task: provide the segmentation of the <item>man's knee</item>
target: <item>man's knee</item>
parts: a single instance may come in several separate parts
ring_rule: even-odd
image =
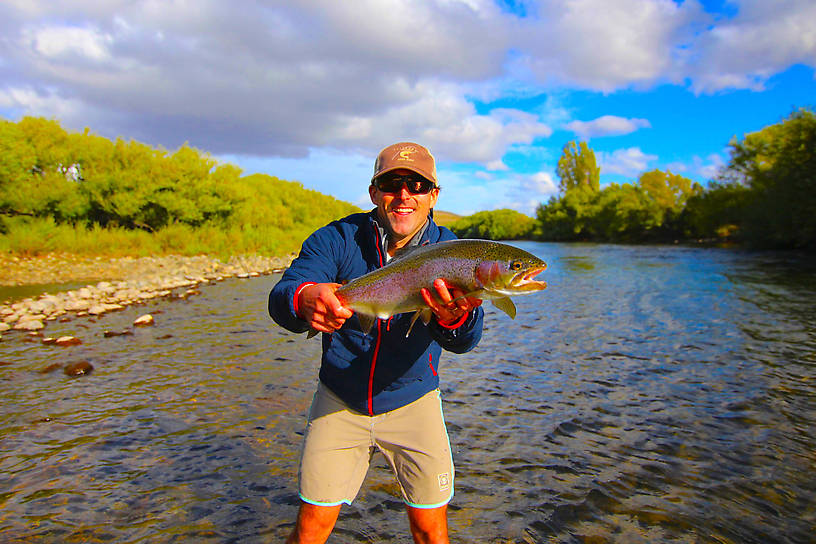
[[[411,530],[415,542],[420,543],[436,544],[438,543],[445,544],[449,542],[448,538],[447,517],[447,505],[437,508],[427,509],[407,507]]]
[[[295,528],[286,542],[293,544],[320,543],[325,542],[332,531],[338,517],[341,506],[318,506],[303,502],[301,505],[298,515]]]

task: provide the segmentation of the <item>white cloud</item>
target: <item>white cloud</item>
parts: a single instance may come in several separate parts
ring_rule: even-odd
[[[59,61],[69,60],[73,56],[98,62],[110,59],[109,47],[112,41],[112,36],[96,29],[66,26],[47,26],[35,29],[27,29],[23,38],[28,40],[28,44],[31,49],[42,56]]]
[[[79,101],[60,97],[52,90],[46,90],[42,92],[36,92],[29,88],[8,87],[0,89],[0,108],[16,112],[22,115],[33,114],[56,119],[67,120],[71,122],[81,122],[81,117],[78,113],[86,110],[86,106]]]
[[[641,128],[648,128],[652,126],[647,119],[635,118],[630,119],[611,115],[606,115],[590,121],[573,121],[565,125],[565,128],[574,132],[582,139],[587,140],[593,137],[603,136],[622,135],[631,133]]]
[[[58,96],[102,120],[106,136],[128,136],[172,148],[186,141],[212,152],[306,157],[311,148],[324,146],[371,152],[387,141],[412,135],[426,138],[442,157],[496,164],[510,146],[527,144],[550,135],[549,125],[565,117],[557,102],[542,106],[535,117],[511,109],[477,113],[470,97],[531,97],[550,89],[548,103],[566,84],[605,91],[694,77],[697,90],[760,85],[765,77],[792,62],[814,62],[813,3],[788,1],[770,8],[761,2],[741,2],[732,20],[714,21],[702,11],[697,0],[581,0],[530,4],[527,18],[504,12],[492,0],[369,0],[347,3],[324,0],[241,5],[241,10],[217,0],[200,0],[192,10],[187,2],[18,0],[0,5],[0,21],[3,88],[39,94],[42,101]],[[573,128],[589,135],[620,133],[633,127],[604,127],[603,118]],[[640,129],[642,119],[627,120]]]
[[[638,146],[632,148],[620,149],[611,153],[603,152],[597,153],[601,170],[601,174],[610,173],[620,174],[626,176],[635,177],[649,169],[649,163],[659,159],[656,155],[645,154]]]
[[[661,79],[678,80],[681,74],[675,73],[677,51],[682,47],[696,21],[702,17],[698,2],[691,0],[678,4],[670,0],[577,0],[572,2],[549,2],[541,4],[539,18],[524,26],[521,49],[525,52],[522,61],[539,79],[605,91],[636,85],[649,85]]]
[[[666,165],[664,169],[671,172],[680,174],[689,177],[694,180],[703,182],[716,179],[726,165],[726,161],[721,153],[712,153],[705,157],[693,156],[689,162],[675,162]]]
[[[816,4],[811,0],[780,0],[773,2],[758,0],[742,0],[734,2],[738,12],[732,19],[720,21],[707,32],[700,34],[690,52],[689,74],[692,78],[692,88],[698,92],[713,92],[730,88],[761,90],[769,77],[797,63],[816,66]]]
[[[404,88],[411,99],[386,109],[375,121],[367,117],[360,116],[340,118],[324,136],[327,142],[359,146],[365,149],[378,150],[384,142],[407,140],[416,141],[425,145],[440,159],[497,165],[509,146],[516,144],[526,144],[541,136],[549,136],[552,131],[548,126],[540,123],[535,115],[512,109],[497,109],[485,115],[478,114],[472,104],[466,100],[459,86],[437,81],[422,81],[409,88],[406,82],[398,81],[393,84]]]
[[[438,205],[439,209],[463,215],[469,215],[479,211],[509,208],[533,216],[537,206],[558,192],[557,186],[553,179],[553,174],[541,172],[530,175],[524,175],[511,173],[501,174],[478,172],[471,174],[453,171],[440,171],[440,179],[444,180]]]
[[[726,165],[726,161],[721,154],[710,154],[710,155],[703,159],[696,157],[694,161],[695,169],[704,180],[716,179]]]
[[[770,76],[797,62],[816,67],[816,5],[812,0],[734,1],[734,16],[706,14],[698,0],[592,0],[524,2],[523,16],[502,11],[493,0],[380,0],[241,3],[240,7],[216,0],[183,1],[137,0],[10,0],[0,4],[0,104],[4,115],[42,115],[58,118],[67,129],[88,127],[106,137],[124,136],[172,149],[186,142],[219,156],[271,158],[282,175],[306,173],[314,188],[339,173],[356,181],[363,170],[337,157],[372,158],[386,143],[411,139],[426,144],[440,160],[486,168],[462,186],[475,206],[530,207],[525,191],[538,198],[548,192],[547,177],[517,176],[508,167],[508,152],[545,171],[556,160],[561,141],[546,147],[554,126],[563,126],[586,138],[629,133],[650,126],[646,118],[607,116],[569,123],[575,87],[604,93],[676,82],[704,93],[733,88],[761,88]],[[637,175],[657,159],[635,147],[599,155],[603,171]],[[366,197],[357,187],[341,193],[329,183],[329,192],[355,202]],[[707,160],[688,168],[707,172]],[[490,109],[493,100],[507,107]]]
[[[136,2],[85,6],[58,2],[39,2],[0,9],[0,19],[8,15],[9,42],[15,42],[9,60],[27,83],[17,86],[28,94],[39,94],[41,103],[55,96],[70,96],[80,108],[108,113],[105,136],[124,135],[173,149],[185,141],[212,152],[305,157],[311,148],[324,146],[370,152],[393,140],[414,138],[428,144],[442,158],[497,163],[510,145],[527,143],[552,131],[532,115],[508,109],[478,114],[466,96],[471,81],[483,81],[500,75],[509,40],[508,19],[491,1],[389,2],[371,1],[350,3],[318,1],[295,5],[281,1],[259,8],[236,9],[217,1],[200,1],[192,11],[181,2]],[[41,22],[61,17],[79,22],[76,28]],[[106,71],[88,69],[88,60],[108,63]],[[20,102],[17,109],[36,114]],[[56,92],[43,92],[43,81]]]
[[[505,208],[513,209],[534,217],[536,208],[558,192],[558,188],[551,173],[545,172],[539,172],[532,175],[522,176],[515,176],[507,189],[504,200],[496,204],[492,209]]]

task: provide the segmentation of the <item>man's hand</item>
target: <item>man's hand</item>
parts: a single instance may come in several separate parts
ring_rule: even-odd
[[[463,316],[469,313],[473,309],[481,305],[482,300],[477,298],[463,297],[465,293],[460,288],[450,285],[443,278],[439,278],[434,281],[433,286],[436,292],[436,297],[426,288],[421,289],[421,294],[425,302],[430,308],[440,323],[444,325],[452,325],[459,322]]]
[[[314,329],[320,332],[333,333],[343,325],[345,321],[353,315],[352,311],[342,305],[334,292],[342,285],[335,283],[319,283],[302,288],[298,296],[298,315],[303,319]]]

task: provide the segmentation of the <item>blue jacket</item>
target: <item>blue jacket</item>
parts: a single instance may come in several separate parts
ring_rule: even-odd
[[[406,335],[412,315],[408,313],[395,315],[386,320],[378,320],[368,336],[362,332],[356,315],[351,318],[336,333],[322,335],[322,358],[319,376],[320,381],[355,410],[370,415],[378,414],[407,405],[439,386],[437,371],[442,347],[451,352],[463,353],[475,347],[481,338],[484,311],[478,306],[457,329],[448,329],[441,326],[433,318],[427,326],[418,321],[407,339]],[[327,282],[343,283],[383,266],[384,262],[381,234],[376,224],[376,209],[371,212],[354,214],[318,229],[304,243],[300,253],[269,294],[269,313],[278,324],[293,332],[305,332],[310,327],[295,314],[295,293],[300,286],[308,282],[322,283]],[[420,242],[423,245],[457,238],[450,230],[436,225],[431,218]]]

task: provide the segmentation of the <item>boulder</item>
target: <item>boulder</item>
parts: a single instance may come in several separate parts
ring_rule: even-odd
[[[28,319],[19,321],[14,327],[15,331],[16,330],[37,331],[43,329],[45,326],[40,319]]]
[[[133,324],[136,326],[149,326],[154,324],[154,317],[150,314],[145,314],[136,319]]]
[[[73,336],[63,336],[56,339],[55,344],[61,346],[72,346],[82,344],[81,339]]]

